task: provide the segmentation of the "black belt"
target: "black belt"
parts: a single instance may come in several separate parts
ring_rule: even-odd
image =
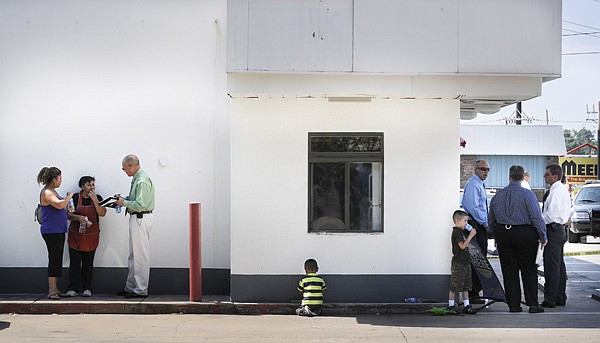
[[[138,218],[143,218],[143,215],[146,214],[150,214],[153,212],[151,211],[142,211],[140,212],[131,212],[130,215],[134,215]]]
[[[528,224],[522,225],[518,225],[502,224],[498,224],[498,227],[500,227],[508,230],[513,229],[531,229],[534,227],[531,225],[526,225]]]

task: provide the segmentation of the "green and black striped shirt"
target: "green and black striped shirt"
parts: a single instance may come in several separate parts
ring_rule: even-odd
[[[323,292],[326,288],[325,281],[321,278],[315,273],[309,273],[299,282],[298,291],[303,292],[302,306],[307,305],[323,305]]]

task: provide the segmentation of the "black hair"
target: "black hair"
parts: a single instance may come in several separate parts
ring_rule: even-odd
[[[455,210],[452,217],[454,222],[455,221],[458,219],[465,218],[463,217],[468,217],[468,215],[465,211],[461,210]]]
[[[78,184],[80,188],[84,186],[87,183],[93,181],[95,181],[95,178],[92,176],[82,176],[80,179]]]
[[[558,175],[558,180],[561,180],[562,182],[563,176],[563,171],[560,165],[555,163],[549,165],[545,168],[553,175]]]
[[[304,269],[308,271],[314,271],[318,270],[318,268],[317,261],[314,259],[307,259],[304,264]]]

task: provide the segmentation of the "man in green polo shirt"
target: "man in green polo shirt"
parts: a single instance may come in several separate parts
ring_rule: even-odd
[[[148,288],[150,272],[150,252],[149,237],[153,222],[153,216],[152,212],[155,206],[154,189],[153,183],[147,173],[141,169],[138,157],[132,154],[124,157],[122,164],[122,169],[129,177],[133,177],[129,194],[128,196],[118,198],[117,204],[127,208],[127,212],[130,216],[129,221],[129,242],[128,275],[124,289],[116,294],[129,298],[146,297],[148,294]]]

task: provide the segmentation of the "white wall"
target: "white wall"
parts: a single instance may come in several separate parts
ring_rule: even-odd
[[[471,0],[287,0],[229,0],[229,32],[228,71],[312,72],[343,72],[432,75],[446,74],[532,75],[560,77],[562,0],[511,0],[493,1]]]
[[[324,99],[232,99],[232,274],[301,274],[303,260],[312,256],[319,261],[321,274],[449,274],[451,215],[458,205],[459,171],[459,100],[374,100],[370,103],[331,103]],[[309,234],[307,228],[308,151],[307,132],[357,131],[384,131],[384,233]]]
[[[97,190],[102,196],[129,192],[130,179],[121,170],[121,160],[128,152],[137,154],[156,186],[156,219],[151,236],[152,267],[185,267],[189,266],[188,247],[188,202],[202,201],[203,263],[204,268],[229,268],[229,106],[226,91],[225,69],[226,3],[222,1],[81,1],[0,1],[0,162],[0,215],[2,219],[0,247],[0,267],[39,267],[47,265],[47,252],[33,216],[40,188],[35,181],[42,166],[57,166],[63,171],[63,186],[58,190],[60,194],[78,190],[77,181],[85,173],[97,177]],[[101,239],[94,265],[102,267],[123,267],[127,265],[128,237],[126,218],[111,210],[101,221]],[[168,157],[169,164],[162,168],[158,162],[161,157]]]

